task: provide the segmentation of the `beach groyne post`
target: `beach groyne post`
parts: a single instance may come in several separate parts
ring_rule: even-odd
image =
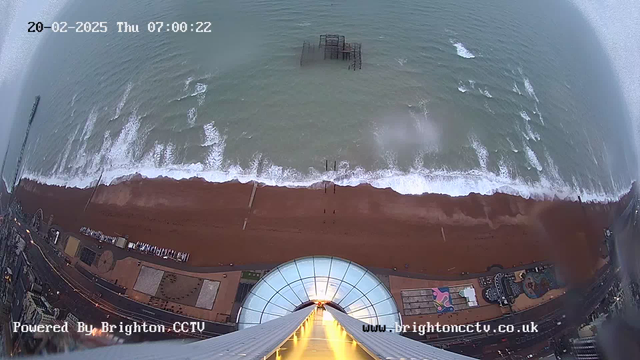
[[[250,198],[249,200],[248,209],[249,214],[250,214],[254,200],[257,189],[257,181],[253,181],[253,186]],[[245,230],[248,221],[248,217],[249,216],[245,217],[243,225],[242,230]]]
[[[83,210],[83,213],[85,213],[94,196],[101,181],[103,174],[103,170],[100,175],[98,180],[92,192],[90,197],[87,202]]]
[[[248,206],[249,210],[250,208],[251,210],[252,206],[256,192],[257,188],[257,183],[255,180],[253,183],[253,187]]]

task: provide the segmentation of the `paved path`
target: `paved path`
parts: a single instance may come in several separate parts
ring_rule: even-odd
[[[175,322],[189,322],[196,321],[205,323],[205,329],[202,334],[206,337],[216,336],[230,332],[236,328],[232,325],[206,321],[185,316],[162,310],[130,299],[104,286],[99,281],[92,281],[73,267],[66,265],[63,258],[57,254],[52,246],[33,232],[27,233],[23,223],[22,226],[15,226],[25,239],[33,239],[34,243],[28,245],[28,254],[31,261],[38,264],[39,268],[38,274],[45,275],[45,282],[52,284],[52,288],[62,288],[69,294],[76,293],[73,299],[77,304],[76,309],[101,307],[107,311],[115,314],[124,319],[141,322],[147,322],[155,324],[162,324],[171,328]],[[81,320],[82,314],[76,314]],[[103,315],[100,319],[106,319]]]

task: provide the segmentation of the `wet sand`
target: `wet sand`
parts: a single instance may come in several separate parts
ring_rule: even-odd
[[[401,195],[389,189],[377,189],[367,185],[352,187],[317,186],[313,188],[289,188],[257,186],[251,209],[249,205],[254,184],[227,183],[215,184],[199,180],[144,179],[136,178],[111,186],[100,185],[84,211],[94,189],[80,189],[43,185],[30,181],[22,181],[17,196],[27,213],[42,208],[46,219],[53,213],[54,222],[68,231],[78,231],[82,225],[110,234],[127,234],[131,241],[140,241],[191,253],[190,264],[196,266],[213,266],[233,264],[277,264],[306,255],[329,255],[347,258],[365,266],[442,276],[484,272],[491,265],[498,264],[506,268],[541,261],[552,261],[564,269],[567,280],[580,282],[591,278],[604,246],[602,230],[619,210],[625,200],[611,204],[584,204],[568,201],[537,201],[504,194],[485,196],[474,194],[462,197],[429,194],[417,196]]]

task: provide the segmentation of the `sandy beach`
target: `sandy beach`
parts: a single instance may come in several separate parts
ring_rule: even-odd
[[[25,211],[32,212],[42,207],[46,219],[53,213],[54,223],[76,233],[82,225],[110,234],[126,234],[132,242],[140,241],[191,253],[190,264],[196,266],[213,266],[233,264],[278,264],[297,257],[312,255],[332,255],[352,260],[365,266],[441,276],[485,272],[488,266],[498,264],[506,268],[542,261],[552,261],[564,269],[567,280],[578,282],[587,280],[593,273],[604,246],[602,231],[626,200],[609,204],[585,204],[569,201],[537,201],[504,194],[453,197],[442,195],[404,196],[388,189],[377,189],[367,185],[352,187],[317,186],[313,188],[288,188],[257,185],[252,203],[253,183],[210,183],[200,180],[142,179],[138,178],[108,186],[100,185],[88,205],[93,189],[64,188],[23,180],[17,193]]]

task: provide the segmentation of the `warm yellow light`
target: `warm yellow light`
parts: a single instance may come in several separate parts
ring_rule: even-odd
[[[323,311],[322,318],[323,323],[328,322],[335,322],[335,320],[333,316],[327,311]]]

